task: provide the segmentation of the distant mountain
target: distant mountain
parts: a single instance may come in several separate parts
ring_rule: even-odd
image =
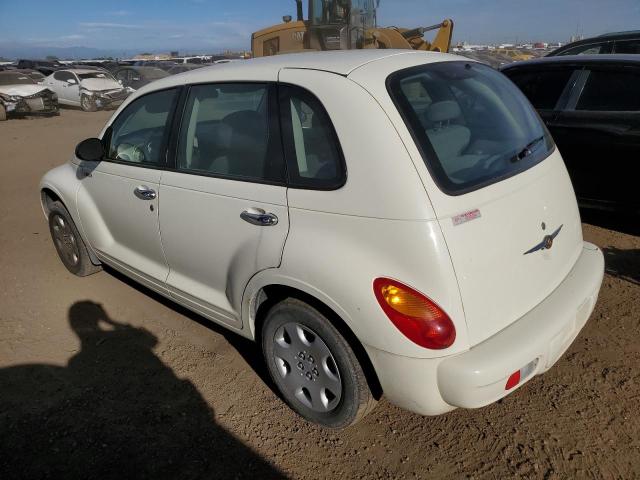
[[[2,43],[0,46],[0,56],[8,59],[29,58],[44,58],[49,55],[57,57],[60,59],[75,59],[105,57],[110,57],[119,58],[132,56],[140,52],[133,51],[113,50],[101,49],[86,47],[60,47],[38,46],[15,43]]]

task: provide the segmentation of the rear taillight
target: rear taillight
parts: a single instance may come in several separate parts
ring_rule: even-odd
[[[420,346],[430,349],[446,349],[454,343],[456,336],[455,326],[447,314],[436,304],[423,294],[397,281],[386,278],[376,278],[373,284],[375,296],[386,315],[397,328],[410,340]]]

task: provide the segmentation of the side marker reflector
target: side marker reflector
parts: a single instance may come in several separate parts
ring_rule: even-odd
[[[505,386],[505,390],[509,390],[516,386],[520,381],[521,377],[520,372],[520,370],[518,370],[512,374],[511,375],[508,379]]]

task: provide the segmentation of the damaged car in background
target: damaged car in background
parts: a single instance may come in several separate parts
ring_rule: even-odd
[[[58,99],[56,93],[45,86],[38,84],[27,74],[20,72],[7,70],[0,72],[0,121],[6,120],[8,116],[22,116],[38,114],[52,115],[58,113]]]
[[[55,71],[42,82],[48,88],[57,93],[60,105],[80,106],[84,111],[92,111],[119,106],[132,90],[122,86],[109,72],[90,69],[66,69]]]

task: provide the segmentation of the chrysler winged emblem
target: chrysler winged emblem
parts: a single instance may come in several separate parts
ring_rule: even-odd
[[[525,255],[530,254],[540,250],[547,250],[552,248],[555,239],[558,235],[563,227],[561,224],[554,232],[549,235],[546,235],[542,240],[542,241],[523,254]]]

